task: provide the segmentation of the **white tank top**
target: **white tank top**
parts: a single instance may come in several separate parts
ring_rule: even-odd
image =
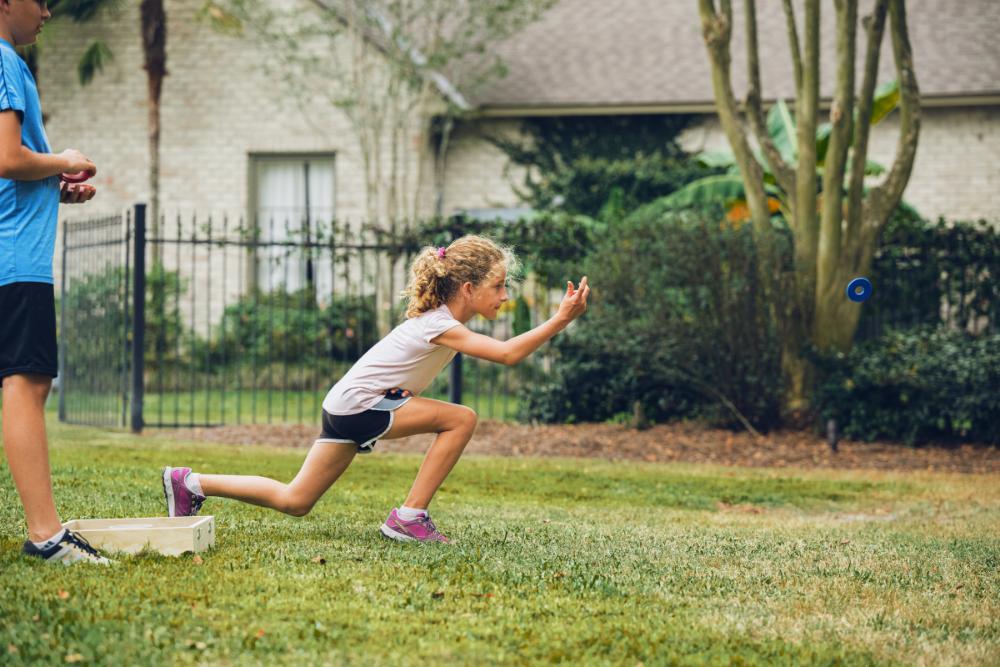
[[[451,360],[457,352],[453,349],[429,342],[444,332],[461,324],[445,305],[404,321],[366,352],[330,390],[324,399],[322,407],[328,413],[335,415],[357,414],[373,407],[383,398],[386,391],[397,387],[408,390],[414,395],[419,395]]]

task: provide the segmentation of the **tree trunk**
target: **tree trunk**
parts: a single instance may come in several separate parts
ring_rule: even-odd
[[[795,107],[798,163],[795,174],[795,190],[791,226],[794,232],[794,283],[791,296],[794,306],[791,325],[795,339],[786,344],[786,352],[797,356],[795,363],[789,363],[787,367],[798,369],[805,365],[805,378],[798,377],[789,378],[789,409],[796,411],[804,409],[808,401],[807,392],[811,377],[807,362],[802,356],[801,344],[808,340],[814,315],[819,229],[817,210],[818,197],[816,181],[817,154],[815,141],[819,96],[819,37],[820,9],[819,0],[806,0],[804,18],[802,69],[802,83],[797,92]]]
[[[745,0],[749,75],[746,115],[779,186],[785,191],[789,225],[793,234],[794,270],[792,280],[778,279],[776,319],[782,342],[782,364],[786,385],[786,414],[805,412],[815,375],[805,351],[810,345],[819,350],[849,351],[860,317],[861,307],[845,297],[846,282],[869,271],[880,232],[899,203],[912,167],[919,130],[919,95],[908,37],[904,0],[876,0],[872,15],[863,20],[868,38],[864,77],[855,112],[854,75],[858,1],[834,0],[837,13],[837,80],[830,116],[832,130],[824,162],[822,199],[818,196],[816,135],[819,95],[820,0],[805,0],[802,53],[791,0],[783,0],[797,93],[795,106],[797,159],[794,170],[781,159],[767,135],[763,117],[757,53],[755,0]],[[741,172],[763,260],[772,263],[776,257],[766,252],[771,237],[762,182],[763,168],[752,155],[731,86],[729,45],[732,22],[732,0],[705,0],[699,0],[703,35],[711,65],[717,112]],[[863,174],[880,45],[887,12],[890,17],[894,54],[900,89],[900,135],[895,162],[884,182],[863,198]],[[845,189],[848,163],[852,172]],[[781,270],[771,263],[772,276]]]
[[[154,238],[161,238],[162,233],[159,196],[160,156],[160,103],[163,79],[167,75],[166,64],[166,36],[167,26],[163,0],[142,0],[140,11],[144,58],[144,68],[147,72],[148,102],[149,181],[151,230]],[[154,265],[162,262],[162,244],[158,243],[154,245]]]

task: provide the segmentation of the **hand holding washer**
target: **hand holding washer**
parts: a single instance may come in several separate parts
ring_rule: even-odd
[[[86,170],[73,173],[64,173],[60,175],[60,178],[63,182],[73,184],[82,183],[90,179],[93,175],[93,173],[89,171]]]

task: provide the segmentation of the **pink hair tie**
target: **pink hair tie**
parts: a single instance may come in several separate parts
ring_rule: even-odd
[[[446,248],[444,247],[439,247],[437,250],[437,255],[438,259],[444,259],[446,255]]]

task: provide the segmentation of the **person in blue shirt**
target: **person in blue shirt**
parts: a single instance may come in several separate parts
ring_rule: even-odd
[[[56,326],[52,267],[59,203],[79,204],[90,200],[97,191],[91,184],[63,182],[62,174],[97,173],[94,163],[76,149],[52,154],[43,126],[40,103],[34,78],[14,47],[32,44],[51,15],[45,0],[0,0],[0,386],[2,390],[2,436],[7,462],[24,509],[29,539],[24,543],[23,553],[54,563],[110,563],[81,537],[63,528],[54,505],[43,408],[57,370]]]

